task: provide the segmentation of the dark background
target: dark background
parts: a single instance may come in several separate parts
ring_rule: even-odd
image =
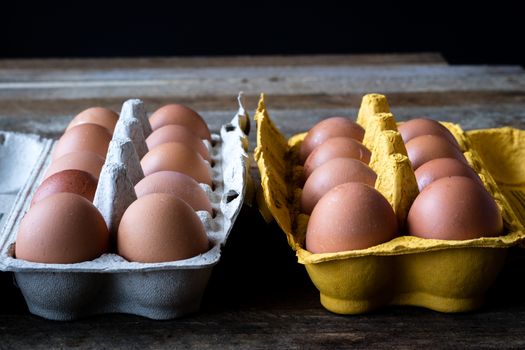
[[[500,1],[487,5],[477,3],[459,6],[460,2],[424,1],[414,4],[380,4],[376,2],[320,2],[310,6],[306,2],[286,5],[270,2],[254,1],[225,5],[222,1],[211,4],[194,1],[159,3],[151,1],[134,4],[99,4],[92,2],[71,2],[67,4],[53,4],[49,2],[33,4],[20,1],[2,7],[0,25],[1,35],[0,58],[153,56],[295,54],[324,54],[414,52],[440,52],[452,64],[524,64],[523,49],[525,33],[519,2],[507,3]]]

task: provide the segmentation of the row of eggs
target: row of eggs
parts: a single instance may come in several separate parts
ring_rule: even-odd
[[[320,122],[310,129],[301,145],[299,159],[303,167],[304,185],[301,194],[301,211],[310,216],[306,234],[306,249],[313,253],[324,253],[363,249],[386,242],[398,236],[400,228],[392,208],[388,202],[374,187],[377,175],[368,165],[372,153],[361,143],[366,130],[346,117],[331,117]],[[504,230],[501,214],[494,200],[484,187],[479,177],[470,167],[453,135],[439,122],[424,118],[417,118],[401,124],[398,130],[406,146],[409,159],[414,171],[420,192],[412,204],[405,225],[406,234],[423,238],[460,240],[499,235]]]
[[[202,186],[212,188],[211,158],[206,143],[211,146],[211,136],[208,128],[201,116],[188,107],[176,103],[160,107],[149,119],[153,132],[145,139],[149,150],[140,161],[145,177],[134,185],[137,199],[125,210],[113,243],[102,215],[92,203],[94,198],[100,174],[114,129],[119,117],[117,113],[102,107],[89,108],[76,116],[71,122],[53,150],[51,163],[42,182],[33,196],[30,208],[21,221],[15,245],[15,256],[20,259],[43,263],[73,263],[92,260],[103,254],[114,250],[129,261],[148,262],[174,261],[189,258],[205,252],[209,249],[209,242],[203,225],[195,211],[204,211],[213,216],[212,204]]]
[[[209,245],[203,226],[195,212],[201,210],[213,215],[213,210],[206,194],[198,183],[213,186],[210,168],[211,157],[203,140],[212,141],[206,122],[196,112],[182,105],[167,105],[156,111],[149,119],[153,130],[146,140],[149,151],[140,162],[146,177],[134,186],[138,198],[123,215],[116,239],[116,251],[130,261],[150,262],[171,261],[187,258],[208,251]],[[91,203],[96,190],[98,177],[119,115],[105,108],[95,107],[82,112],[74,118],[55,147],[45,179],[34,194],[31,207],[21,223],[15,250],[16,257],[29,261],[52,263],[71,263],[93,259],[110,250],[109,234],[101,215]],[[385,242],[397,236],[399,229],[395,215],[385,198],[373,188],[377,175],[368,165],[371,153],[361,142],[366,130],[347,118],[333,117],[319,123],[311,129],[301,145],[300,158],[304,171],[301,210],[310,216],[306,238],[306,248],[315,253],[361,249]],[[450,239],[467,239],[501,234],[503,224],[498,208],[477,175],[468,165],[455,138],[440,123],[421,118],[400,124],[399,131],[403,139],[421,191],[411,207],[406,224],[406,234],[427,238]]]

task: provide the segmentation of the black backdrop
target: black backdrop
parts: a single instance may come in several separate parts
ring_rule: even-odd
[[[442,53],[450,63],[524,64],[525,22],[519,1],[509,4],[501,2],[484,5],[475,4],[459,8],[459,1],[454,4],[436,1],[421,1],[416,4],[401,4],[379,5],[375,2],[346,2],[332,3],[324,1],[309,6],[306,2],[284,5],[272,2],[249,1],[226,5],[222,1],[211,5],[194,1],[158,3],[151,1],[134,4],[125,4],[82,2],[54,5],[50,2],[41,2],[37,5],[20,1],[2,6],[0,24],[1,35],[0,58],[31,57],[88,57],[198,55],[314,54],[409,52],[433,51]]]

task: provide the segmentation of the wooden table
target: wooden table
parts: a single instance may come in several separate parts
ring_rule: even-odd
[[[288,136],[309,127],[322,118],[335,114],[355,116],[362,95],[369,92],[381,92],[387,94],[394,113],[399,120],[425,115],[442,120],[458,122],[466,129],[511,125],[525,129],[525,70],[514,66],[450,66],[437,54],[335,56],[185,58],[62,60],[18,60],[0,61],[0,129],[34,133],[55,137],[61,134],[69,119],[82,109],[95,105],[103,105],[118,110],[125,99],[133,97],[143,98],[150,111],[165,103],[175,101],[188,104],[200,112],[214,131],[231,119],[236,109],[236,94],[241,90],[245,92],[247,109],[253,114],[260,91],[267,93],[267,105],[276,124]],[[347,348],[411,348],[434,347],[480,348],[525,347],[525,256],[519,249],[512,249],[509,260],[496,283],[489,292],[486,305],[478,312],[463,314],[443,314],[420,308],[394,307],[359,316],[339,316],[326,311],[318,302],[318,294],[275,223],[265,225],[256,208],[245,206],[225,248],[222,260],[215,269],[198,314],[171,321],[154,321],[130,315],[101,315],[73,322],[52,322],[30,315],[9,274],[0,274],[0,348],[144,348],[180,347],[187,348]],[[252,163],[252,176],[258,180],[257,170]],[[253,129],[250,136],[252,150],[255,144]]]

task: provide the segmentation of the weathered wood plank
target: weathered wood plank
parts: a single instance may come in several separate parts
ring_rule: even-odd
[[[493,106],[509,104],[525,104],[525,91],[443,91],[441,92],[394,92],[387,95],[390,105],[399,107],[424,106],[430,107],[481,105]],[[43,118],[73,115],[86,108],[99,105],[117,110],[122,106],[123,98],[101,97],[90,99],[71,99],[65,100],[60,98],[44,100],[20,99],[10,99],[0,100],[0,118]],[[266,98],[273,109],[342,109],[350,107],[356,108],[360,105],[363,93],[337,94],[321,94],[296,94],[284,95],[267,94]],[[183,96],[179,97],[148,97],[145,101],[150,112],[164,104],[174,102],[186,104],[201,112],[206,111],[232,110],[237,104],[236,95],[225,95],[215,94],[202,97]],[[253,110],[257,104],[259,94],[245,94],[244,98],[247,108]]]
[[[291,349],[326,348],[334,349],[347,348],[367,349],[420,348],[424,347],[437,348],[486,349],[521,348],[525,346],[524,325],[525,310],[522,306],[513,310],[507,309],[460,315],[445,315],[418,309],[395,308],[371,315],[344,317],[332,315],[321,309],[272,309],[267,311],[246,309],[213,313],[202,313],[180,320],[164,322],[157,322],[126,315],[102,316],[72,323],[59,323],[46,321],[25,316],[7,315],[0,319],[0,326],[2,330],[2,346],[6,348],[20,348],[43,349],[69,347],[88,349],[115,348],[137,349],[166,347],[192,349],[229,348],[256,349],[281,348]],[[509,324],[509,316],[517,320]]]
[[[184,96],[195,97],[204,97],[217,94],[235,96],[240,90],[252,95],[262,91],[271,94],[279,95],[314,94],[361,94],[374,91],[383,93],[404,92],[483,91],[525,91],[525,72],[521,67],[509,66],[494,67],[472,66],[456,67],[415,65],[411,66],[370,67],[361,66],[357,67],[348,66],[338,67],[313,66],[309,67],[258,67],[233,69],[221,68],[162,70],[147,70],[141,79],[139,72],[127,71],[68,72],[64,70],[47,77],[47,72],[40,77],[29,75],[24,78],[32,81],[23,81],[23,74],[10,73],[0,79],[0,100],[25,98],[30,99],[67,99],[149,97],[163,98]]]
[[[338,55],[310,55],[306,56],[296,55],[280,56],[276,55],[268,56],[213,56],[141,58],[114,58],[106,59],[102,58],[90,59],[10,59],[0,60],[0,69],[89,69],[141,68],[208,67],[232,67],[286,65],[324,65],[328,66],[349,65],[378,65],[421,64],[434,64],[445,65],[446,62],[441,54],[433,52],[426,53],[372,54]]]
[[[463,104],[423,105],[405,105],[396,103],[391,99],[392,110],[398,120],[404,120],[420,116],[426,116],[436,119],[459,123],[467,130],[511,125],[516,127],[525,129],[525,95],[516,103],[509,102],[494,104],[490,103],[482,104],[467,103]],[[60,135],[74,115],[83,109],[95,105],[104,105],[119,111],[121,103],[91,103],[83,101],[74,103],[64,104],[58,109],[48,103],[34,105],[30,103],[17,105],[8,110],[4,109],[0,114],[0,129],[4,130],[35,133],[50,137],[56,137]],[[355,117],[359,106],[358,101],[351,105],[334,105],[331,109],[325,105],[321,108],[293,108],[293,104],[287,108],[280,104],[273,105],[273,99],[270,95],[266,101],[273,120],[285,135],[290,136],[298,132],[304,131],[322,119],[330,116],[339,115]],[[199,108],[199,104],[189,104],[200,112],[213,132],[218,132],[220,126],[230,121],[237,109],[237,104],[232,98],[229,105],[222,105],[219,110],[208,110]],[[251,115],[256,107],[256,97],[248,99],[245,107]],[[163,103],[151,103],[144,99],[150,112]],[[255,134],[251,133],[250,138],[251,146],[255,145]],[[45,108],[35,108],[38,106],[45,106]]]

